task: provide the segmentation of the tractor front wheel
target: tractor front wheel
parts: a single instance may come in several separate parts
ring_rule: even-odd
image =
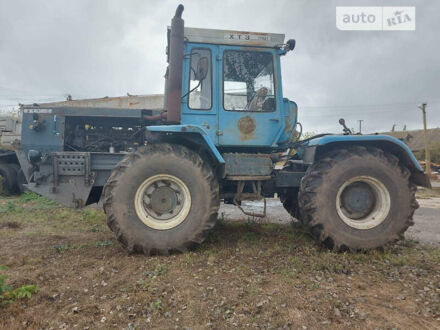
[[[347,248],[353,250],[375,248],[400,239],[407,228],[413,224],[412,218],[415,210],[418,206],[415,196],[416,187],[409,180],[410,171],[401,165],[396,157],[377,148],[367,148],[359,146],[346,149],[334,150],[323,157],[310,167],[302,180],[299,195],[299,205],[303,223],[309,228],[314,236],[325,244],[336,249]]]
[[[219,187],[211,167],[196,153],[183,146],[167,144],[152,144],[126,156],[118,165],[112,173],[104,189],[104,209],[107,216],[107,224],[121,242],[131,251],[136,251],[148,254],[167,254],[172,251],[183,251],[203,241],[209,231],[216,223],[219,204]]]
[[[17,168],[18,166],[14,164],[4,163],[0,163],[0,175],[2,178],[2,188],[6,190],[6,193],[13,194],[17,192],[18,191],[17,178]]]

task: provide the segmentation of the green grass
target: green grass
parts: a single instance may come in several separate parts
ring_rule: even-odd
[[[48,234],[59,232],[104,232],[108,230],[105,221],[105,215],[103,211],[87,208],[81,210],[64,208],[58,203],[36,194],[32,192],[26,192],[19,197],[12,198],[0,196],[0,224],[3,222],[17,222],[25,229],[28,235]],[[0,232],[0,236],[8,236],[14,231],[8,228]]]
[[[144,275],[150,278],[155,278],[159,276],[161,276],[167,273],[167,270],[166,265],[160,264],[158,264],[155,269],[144,272]]]
[[[85,244],[82,244],[78,246],[74,245],[66,244],[62,245],[56,245],[52,248],[54,248],[55,252],[60,253],[64,251],[70,250],[74,250],[82,248],[84,248],[88,245]]]
[[[114,245],[114,242],[112,241],[99,241],[97,242],[96,243],[96,247],[105,247]]]
[[[7,276],[3,274],[0,274],[0,305],[4,305],[13,303],[16,299],[30,298],[40,290],[37,286],[28,284],[23,285],[14,289],[13,289],[11,285],[6,284]],[[9,269],[9,267],[0,264],[0,271],[5,271]]]

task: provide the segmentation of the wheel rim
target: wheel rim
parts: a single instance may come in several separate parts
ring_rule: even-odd
[[[384,184],[375,178],[368,176],[360,176],[349,179],[339,188],[336,199],[336,206],[339,217],[350,227],[358,229],[371,229],[378,226],[385,220],[389,213],[390,209],[390,195]]]
[[[151,228],[159,230],[165,230],[173,228],[182,223],[186,218],[190,210],[191,204],[191,195],[189,189],[183,181],[174,176],[166,174],[159,174],[146,179],[138,188],[135,195],[135,210],[140,220],[146,225]]]

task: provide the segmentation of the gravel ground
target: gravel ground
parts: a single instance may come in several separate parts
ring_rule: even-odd
[[[419,199],[420,208],[415,213],[414,219],[415,223],[405,234],[406,238],[412,239],[418,241],[423,244],[435,245],[440,246],[440,198],[432,198],[428,199]],[[278,199],[267,199],[267,217],[260,221],[282,224],[290,223],[294,219],[287,213]],[[222,205],[219,213],[220,217],[224,217],[225,220],[245,220],[249,217],[243,215],[241,211],[234,205]],[[255,212],[262,212],[263,208],[263,201],[258,201],[256,202],[244,202],[243,205],[244,209]]]
[[[431,184],[433,188],[440,188],[440,181],[431,181]]]

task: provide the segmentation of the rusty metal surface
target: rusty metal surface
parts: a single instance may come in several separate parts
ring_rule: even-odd
[[[162,113],[157,115],[143,115],[143,118],[146,120],[154,121],[164,119],[168,118],[167,117],[166,111]]]
[[[12,144],[15,140],[19,140],[21,137],[21,133],[22,127],[21,118],[15,114],[8,114],[4,116],[0,116],[0,145],[1,149],[6,149],[13,150]]]
[[[182,94],[182,78],[183,66],[184,44],[184,21],[181,17],[184,8],[183,5],[179,5],[172,20],[169,43],[169,55],[168,78],[168,83],[166,92],[167,114],[167,121],[173,123],[180,123],[181,98]]]
[[[57,153],[53,153],[52,156],[55,160],[59,175],[67,175],[82,176],[85,174],[86,160],[87,157],[90,157],[89,153],[79,152],[59,152]]]
[[[49,107],[48,108],[66,107],[83,108],[129,109],[156,110],[164,110],[164,95],[160,94],[152,94],[150,95],[131,95],[120,97],[110,97],[87,99],[71,100],[67,101],[44,103],[40,103],[37,105],[41,108]],[[30,104],[29,105],[25,105],[22,107],[30,107],[34,106]]]
[[[263,181],[270,180],[271,178],[271,176],[258,176],[254,175],[244,176],[246,175],[238,176],[230,175],[225,177],[226,180],[237,181]]]
[[[283,126],[283,132],[279,138],[278,145],[288,144],[291,140],[295,138],[294,134],[297,123],[297,104],[284,98],[282,105],[284,107],[282,108],[284,125]]]
[[[248,140],[253,138],[256,127],[256,124],[254,119],[250,116],[247,116],[240,118],[237,123],[237,127],[240,133],[240,139],[244,141],[244,140]]]
[[[292,113],[289,113],[288,116],[284,117],[284,121],[285,125],[284,130],[285,134],[290,134],[291,132],[292,126],[292,122],[294,118],[293,117]]]
[[[117,120],[116,118],[141,118],[143,114],[143,110],[139,109],[128,109],[112,108],[90,107],[69,107],[51,106],[51,105],[43,107],[44,106],[27,106],[23,105],[21,109],[22,109],[23,113],[23,118],[31,116],[31,119],[33,114],[38,114],[40,118],[46,117],[51,117],[55,115],[73,117],[88,117],[86,116],[95,117],[114,118]]]
[[[269,154],[256,154],[234,153],[224,153],[223,156],[226,166],[226,176],[270,176],[272,172],[273,164]]]
[[[280,188],[284,188],[299,187],[300,185],[301,180],[304,176],[306,172],[298,172],[284,171],[280,170],[282,171],[275,171],[275,183],[276,187]]]
[[[239,181],[237,185],[237,190],[235,195],[233,199],[233,203],[246,215],[256,217],[260,217],[262,218],[266,216],[266,199],[261,195],[262,190],[261,181]],[[261,200],[262,198],[264,201],[264,208],[263,213],[259,213],[251,212],[244,210],[241,206],[241,201],[246,200]],[[246,184],[250,184],[252,192],[244,192]]]

